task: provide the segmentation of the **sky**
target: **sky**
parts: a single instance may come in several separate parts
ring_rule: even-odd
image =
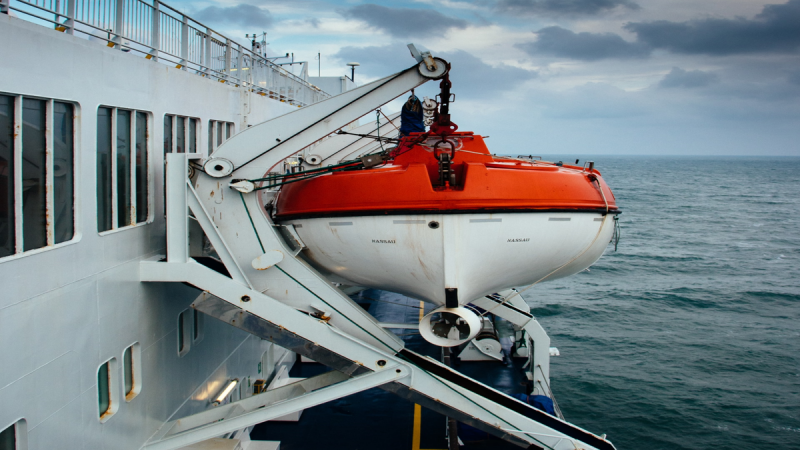
[[[450,62],[455,101],[451,106],[452,120],[462,129],[491,137],[486,141],[493,153],[548,155],[634,154],[645,155],[800,155],[800,0],[777,3],[754,0],[431,0],[375,2],[322,0],[222,0],[188,1],[173,0],[168,3],[243,44],[245,34],[267,32],[269,56],[293,53],[296,61],[308,61],[310,75],[339,76],[349,73],[346,62],[359,62],[355,78],[359,84],[379,79],[415,64],[405,45],[410,43]],[[418,96],[434,96],[439,88],[431,81],[417,91]],[[386,106],[386,112],[398,108],[399,101]]]

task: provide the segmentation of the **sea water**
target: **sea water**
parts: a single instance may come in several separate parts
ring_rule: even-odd
[[[611,187],[621,210],[621,239],[616,252],[612,244],[601,259],[588,270],[574,276],[537,285],[522,294],[562,354],[552,362],[552,388],[567,420],[596,434],[606,434],[618,449],[697,449],[720,448],[800,449],[800,158],[752,157],[641,157],[595,156],[596,167]]]

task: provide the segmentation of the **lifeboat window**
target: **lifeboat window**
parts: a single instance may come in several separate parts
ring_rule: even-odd
[[[0,431],[0,450],[22,450],[27,449],[27,423],[25,419],[21,419]]]
[[[141,390],[141,345],[137,342],[126,348],[123,354],[123,370],[124,392],[126,401],[130,401],[138,395]]]
[[[234,123],[214,120],[209,120],[208,135],[208,148],[209,154],[213,153],[219,145],[220,145],[234,134]]]
[[[178,341],[178,355],[181,357],[188,353],[191,347],[192,333],[192,326],[193,322],[192,317],[192,312],[189,308],[179,313],[177,335]]]
[[[112,358],[99,366],[97,373],[98,407],[99,420],[103,422],[107,421],[118,409],[119,405],[118,393],[118,387],[116,384],[116,378],[111,375],[117,371],[117,363],[116,358]]]
[[[70,241],[75,237],[74,197],[74,158],[75,108],[73,104],[52,100],[0,94],[0,258],[48,247]]]
[[[149,209],[149,132],[150,113],[110,107],[99,107],[98,111],[97,124],[97,219],[98,231],[102,232],[124,228],[146,223],[151,215]]]

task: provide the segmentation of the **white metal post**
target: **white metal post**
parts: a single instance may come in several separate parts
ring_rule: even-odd
[[[67,20],[64,25],[66,28],[65,33],[72,35],[74,34],[74,21],[76,10],[76,0],[67,0],[67,9],[66,13],[67,17]]]
[[[243,47],[239,44],[237,44],[238,51],[237,60],[237,77],[239,81],[238,84],[242,87],[245,83],[245,74],[243,70],[244,52]]]
[[[188,18],[186,15],[182,15],[181,34],[181,46],[180,53],[181,61],[180,59],[181,70],[186,70],[186,65],[188,62],[188,52],[189,44],[188,40],[189,32]]]
[[[151,40],[150,45],[151,49],[149,53],[153,61],[158,61],[160,45],[160,2],[157,0],[153,0],[152,20],[151,31]]]
[[[14,137],[14,185],[15,231],[16,253],[22,253],[24,250],[23,221],[23,188],[22,155],[23,129],[22,125],[23,121],[23,96],[15,96],[14,113]]]
[[[135,110],[131,110],[130,124],[129,157],[129,165],[130,189],[130,210],[127,212],[130,225],[135,225],[137,220],[136,206],[137,198],[136,187],[137,183],[136,176],[136,153],[137,135],[136,131],[137,113]]]
[[[232,44],[230,39],[226,39],[225,60],[224,67],[225,79],[228,80],[230,76],[231,64],[231,58]]]
[[[166,169],[167,174],[166,179],[167,243],[167,263],[184,263],[188,261],[188,241],[187,186],[187,153],[168,153],[166,156],[167,160]]]
[[[124,14],[124,0],[116,0],[115,19],[115,24],[113,30],[115,34],[113,40],[113,42],[117,45],[117,49],[122,49],[122,42]]]
[[[204,53],[203,64],[205,67],[204,71],[207,75],[212,70],[211,66],[212,66],[211,54],[212,44],[212,29],[206,28],[205,44]]]
[[[111,108],[111,149],[110,160],[111,174],[110,178],[111,182],[111,212],[112,216],[111,221],[112,229],[117,229],[120,225],[118,222],[118,206],[117,171],[117,134],[118,132],[117,127],[118,113],[117,108]]]
[[[46,219],[46,245],[50,246],[54,245],[54,222],[55,218],[54,203],[54,177],[53,173],[54,161],[54,144],[53,140],[54,118],[54,101],[51,99],[46,102],[45,127],[45,177]]]

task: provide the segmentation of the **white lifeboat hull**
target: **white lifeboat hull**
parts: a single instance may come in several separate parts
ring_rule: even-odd
[[[455,214],[393,215],[298,219],[285,222],[293,225],[307,247],[305,254],[314,264],[356,285],[383,289],[444,305],[446,288],[457,288],[458,303],[465,304],[479,297],[513,287],[522,287],[541,280],[551,280],[580,272],[595,262],[603,253],[613,234],[613,216],[596,213],[521,212],[502,214]]]

